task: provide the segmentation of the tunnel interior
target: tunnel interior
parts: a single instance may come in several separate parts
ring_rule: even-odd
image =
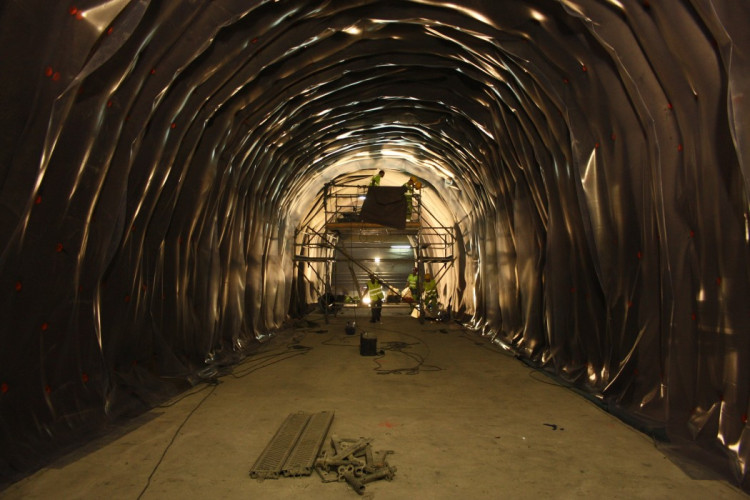
[[[384,185],[414,175],[426,184],[425,199],[455,231],[455,265],[442,281],[441,299],[458,321],[567,383],[636,426],[686,447],[701,448],[748,492],[750,361],[748,177],[750,150],[748,5],[730,0],[533,0],[529,1],[437,0],[196,0],[177,2],[142,0],[84,0],[51,5],[41,0],[6,0],[0,10],[1,61],[0,166],[0,469],[10,473],[31,470],[52,453],[90,434],[112,419],[137,415],[167,397],[212,377],[265,341],[300,309],[294,235],[313,213],[324,184],[385,169]]]

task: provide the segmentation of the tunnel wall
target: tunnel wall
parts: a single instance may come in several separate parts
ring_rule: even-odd
[[[734,0],[657,2],[573,0],[426,2],[397,1],[319,2],[92,0],[53,6],[42,0],[8,0],[0,10],[1,75],[0,143],[0,468],[7,475],[32,470],[51,455],[97,432],[118,417],[135,415],[191,385],[212,378],[263,341],[286,320],[293,296],[293,231],[325,180],[347,172],[346,157],[364,153],[378,158],[386,144],[396,144],[421,177],[438,187],[448,175],[457,189],[443,194],[459,232],[458,266],[442,286],[444,298],[469,325],[645,429],[660,432],[683,447],[699,446],[747,491],[750,358],[748,245],[749,69],[748,6]]]

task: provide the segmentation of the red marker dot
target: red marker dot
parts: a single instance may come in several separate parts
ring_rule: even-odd
[[[89,377],[86,373],[82,373],[82,374],[81,378],[84,383],[87,383],[89,381]]]
[[[673,109],[673,105],[671,102],[667,104],[668,109],[672,110]]]
[[[35,204],[37,205],[41,204],[42,200],[42,196],[40,195],[38,195],[35,200]]]
[[[153,67],[150,71],[150,75],[151,73],[152,75],[156,73],[156,69],[154,68]]]
[[[8,384],[6,383],[2,383],[0,386],[0,392],[2,392],[4,394],[8,392],[9,388]]]
[[[79,20],[83,19],[83,13],[80,11],[79,11],[76,16],[76,19]]]
[[[45,70],[45,76],[50,77],[53,75],[54,71],[52,67],[48,66]]]
[[[251,43],[255,44],[256,42],[257,44],[258,38],[253,38],[251,41]]]
[[[719,285],[720,285],[722,281],[721,277],[717,277],[719,278],[716,278],[716,284]]]
[[[642,257],[642,253],[643,252],[639,251],[637,253],[637,258],[640,260]]]
[[[128,303],[129,303],[131,298],[130,299],[130,295],[126,295],[124,299],[125,302]]]
[[[44,389],[47,394],[50,394],[52,391],[51,387],[48,385],[44,387],[46,388]]]
[[[683,146],[682,144],[678,144],[678,148],[677,146],[678,151],[683,151]]]
[[[744,413],[741,417],[742,422],[746,424],[748,419],[747,413]],[[3,385],[5,385],[4,383]]]
[[[111,108],[113,104],[114,103],[110,100],[109,100],[106,105],[109,108]]]
[[[45,323],[42,323],[41,328],[42,331],[47,331],[49,327],[48,323],[47,322],[43,322]]]
[[[691,315],[691,319],[692,321],[696,321],[697,317],[695,313],[694,313],[692,314]]]
[[[600,143],[598,142],[595,143],[595,148],[599,149],[598,148],[600,147]]]
[[[23,286],[21,282],[19,281],[18,280],[15,284],[15,289],[18,293],[19,292],[22,290]]]
[[[171,129],[175,129],[177,125],[176,124],[175,122],[172,122],[170,126]]]
[[[692,230],[690,230],[689,235],[690,238],[693,238],[695,236],[695,232]]]
[[[110,35],[111,33],[112,35],[113,29],[112,27],[111,27],[109,27],[106,32],[106,34]]]
[[[62,243],[58,243],[56,246],[56,252],[59,253],[63,251],[64,247]]]
[[[568,84],[569,82],[570,81],[566,78],[564,78],[563,81],[564,84]]]
[[[583,72],[587,72],[587,67],[584,65],[582,65],[581,68]]]
[[[72,15],[76,15],[78,13],[78,9],[75,7],[70,7],[69,9],[69,13]]]
[[[54,74],[52,76],[52,80],[55,81],[59,81],[61,76],[59,72],[54,72]]]

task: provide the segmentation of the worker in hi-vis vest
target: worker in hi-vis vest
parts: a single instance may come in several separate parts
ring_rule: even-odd
[[[370,322],[380,322],[384,295],[381,282],[372,273],[369,277],[370,279],[367,283],[370,301],[371,313],[371,317]]]
[[[426,308],[430,310],[437,308],[438,304],[438,295],[436,285],[436,283],[433,279],[430,273],[426,273],[424,277],[424,300]]]
[[[384,177],[385,173],[383,170],[379,170],[377,174],[373,175],[370,182],[369,186],[380,186],[380,184],[382,177]]]
[[[418,268],[414,267],[411,273],[407,277],[407,284],[411,294],[411,296],[414,300],[418,300],[418,283],[419,277],[418,272]]]
[[[413,204],[413,197],[415,190],[421,190],[421,182],[416,179],[418,178],[411,176],[407,182],[403,186],[405,189],[406,215],[406,220],[410,222],[412,218]]]

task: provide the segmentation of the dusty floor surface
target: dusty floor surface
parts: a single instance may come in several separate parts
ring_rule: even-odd
[[[371,437],[374,450],[393,450],[387,461],[398,470],[394,479],[367,483],[363,497],[386,499],[610,498],[615,499],[746,499],[750,497],[717,476],[677,466],[651,438],[637,431],[585,399],[454,323],[417,322],[402,308],[387,309],[380,324],[370,324],[367,310],[347,309],[327,323],[317,314],[279,335],[213,385],[202,385],[137,419],[119,433],[91,443],[34,474],[9,486],[0,496],[6,499],[196,499],[349,499],[361,497],[344,482],[323,483],[318,475],[258,481],[249,477],[249,471],[288,413],[335,411],[331,432],[342,438]],[[359,355],[359,335],[345,335],[345,323],[356,319],[360,328],[377,337],[377,347],[385,354],[373,357]]]

